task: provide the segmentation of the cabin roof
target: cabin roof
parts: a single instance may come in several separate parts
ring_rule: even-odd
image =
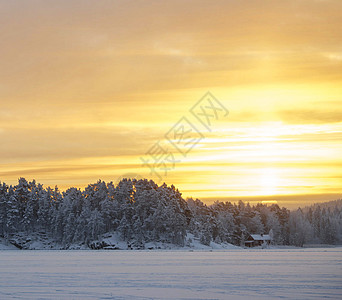
[[[251,234],[251,237],[255,240],[257,241],[258,240],[260,241],[271,240],[271,239],[270,235],[265,235],[255,234]]]

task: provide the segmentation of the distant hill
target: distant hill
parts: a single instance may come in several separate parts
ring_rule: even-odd
[[[317,207],[319,206],[322,210],[323,208],[332,210],[335,209],[341,210],[342,208],[342,199],[337,199],[339,200],[336,200],[324,202],[315,203],[309,206],[304,207],[302,210],[305,211],[309,210],[310,208],[313,210]]]

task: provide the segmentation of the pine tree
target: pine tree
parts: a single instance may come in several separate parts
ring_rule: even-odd
[[[8,192],[8,187],[5,183],[1,183],[0,181],[0,237],[5,237],[5,236],[7,233],[7,224],[8,206],[8,197],[7,190]]]
[[[13,186],[10,186],[8,191],[7,200],[7,214],[6,223],[7,235],[10,235],[20,230],[21,229],[20,224],[20,219],[21,221],[19,210],[19,202],[12,187]]]

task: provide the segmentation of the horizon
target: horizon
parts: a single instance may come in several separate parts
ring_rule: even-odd
[[[129,2],[92,2],[76,0],[58,3],[38,2],[36,6],[28,2],[0,0],[1,32],[4,41],[0,51],[0,139],[0,181],[15,186],[19,177],[34,178],[45,186],[57,186],[62,190],[72,187],[83,188],[99,179],[108,182],[130,175],[176,186],[185,198],[194,197],[209,205],[216,199],[275,201],[280,206],[291,208],[340,199],[342,194],[341,154],[342,144],[342,50],[339,40],[342,33],[342,1],[291,0],[285,3],[279,0],[265,4],[252,0],[241,3],[219,1],[214,4],[208,1],[138,2],[133,5]]]

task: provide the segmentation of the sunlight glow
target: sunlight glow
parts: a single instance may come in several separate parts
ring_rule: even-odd
[[[277,170],[272,168],[266,168],[260,170],[260,174],[258,178],[260,178],[260,189],[261,187],[260,194],[263,195],[273,195],[277,194],[277,189],[279,180],[277,172]]]

